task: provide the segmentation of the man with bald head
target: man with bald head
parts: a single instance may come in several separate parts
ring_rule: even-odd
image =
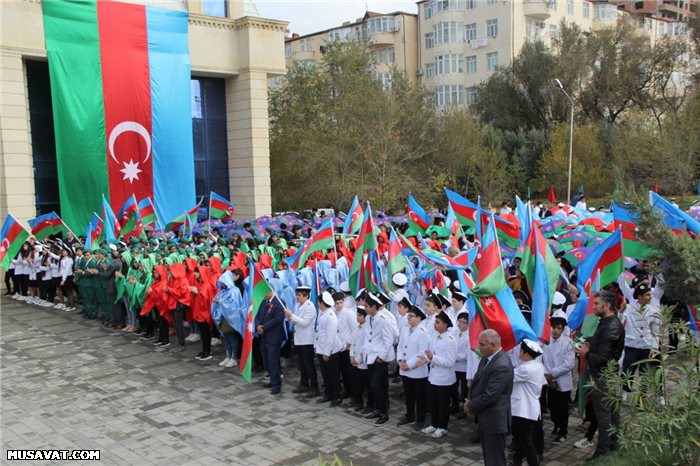
[[[479,347],[482,357],[473,380],[471,391],[471,398],[465,401],[464,410],[467,415],[476,416],[485,466],[506,466],[506,435],[510,432],[511,416],[510,396],[512,391],[514,374],[513,367],[508,356],[501,348],[501,338],[495,330],[488,329],[481,332],[479,339]]]

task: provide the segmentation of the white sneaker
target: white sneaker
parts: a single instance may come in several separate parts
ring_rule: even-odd
[[[229,360],[229,358],[227,358],[223,360],[217,365],[224,367],[228,364]]]
[[[230,358],[224,367],[229,368],[237,367],[238,363],[235,359],[231,358]]]
[[[16,293],[11,296],[11,299],[17,300],[22,296],[18,293]]]
[[[629,394],[629,392],[625,391],[623,391],[622,396],[622,401],[625,402],[627,401]]]
[[[75,307],[66,307],[65,306],[64,311],[68,312],[75,311]]]
[[[48,302],[44,302],[44,303],[40,305],[43,307],[52,307],[53,305],[52,303]]]
[[[190,334],[190,338],[191,337],[189,341],[192,342],[196,342],[201,340],[200,334]]]
[[[211,344],[212,346],[219,345],[221,344],[221,340],[217,338],[212,338],[211,340]]]
[[[432,434],[438,430],[434,427],[432,426],[428,426],[422,429],[421,428],[421,433],[426,434]]]
[[[573,446],[580,449],[590,447],[594,445],[592,441],[584,437],[584,438],[574,443]]]
[[[61,310],[65,308],[65,305],[61,303],[58,303],[54,305],[55,308]]]
[[[192,341],[191,338],[193,334],[189,334],[185,339],[186,342],[190,342]]]
[[[26,301],[28,298],[28,296],[19,295],[19,298],[18,296],[17,300],[22,301]]]
[[[433,432],[431,436],[434,438],[439,438],[444,436],[447,435],[448,431],[446,429],[438,428]]]

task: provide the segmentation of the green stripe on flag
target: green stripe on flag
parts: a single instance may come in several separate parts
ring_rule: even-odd
[[[109,186],[106,153],[106,143],[102,81],[96,2],[67,2],[60,0],[44,0],[42,4],[45,36],[49,66],[55,133],[58,175],[62,218],[72,230],[82,230],[89,222],[93,212],[101,210],[101,194],[109,195]]]

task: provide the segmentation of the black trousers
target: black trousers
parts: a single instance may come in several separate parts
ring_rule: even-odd
[[[186,306],[178,302],[175,309],[171,311],[171,316],[174,328],[177,336],[179,346],[185,346],[185,340],[184,317]]]
[[[5,286],[7,290],[7,294],[9,295],[13,294],[13,287],[11,286],[14,281],[14,269],[10,269],[5,272],[4,281]]]
[[[548,393],[548,397],[549,409],[554,426],[559,430],[559,435],[564,435],[565,437],[568,433],[569,405],[571,393],[569,390],[564,392],[549,388]]]
[[[149,337],[154,335],[154,322],[150,315],[146,315],[144,316],[139,316],[139,327],[145,330],[145,336]]]
[[[466,372],[459,372],[455,372],[457,378],[458,390],[458,400],[462,402],[468,397],[468,387],[466,375]]]
[[[632,348],[634,347],[625,346],[624,351],[624,356],[622,365],[622,369],[632,378],[639,367],[640,373],[649,369],[658,364],[656,361],[653,362],[649,360],[650,355],[650,349]],[[632,388],[626,383],[623,390],[630,392]],[[639,364],[634,364],[638,361],[642,361],[643,360],[648,360]]]
[[[324,361],[324,357],[322,355],[318,355],[319,363],[324,384],[324,398],[327,398],[331,400],[335,400],[340,399],[341,391],[339,367],[338,362],[339,362],[338,353],[329,356],[328,361]]]
[[[18,291],[16,288],[16,292],[20,292],[18,293],[23,296],[27,296],[28,292],[29,282],[29,275],[23,274],[19,275],[15,275],[17,281]]]
[[[388,363],[384,361],[380,362],[376,362],[368,365],[368,373],[370,381],[371,389],[373,396],[375,410],[382,415],[388,415],[389,404],[388,391]]]
[[[538,466],[539,464],[533,437],[536,421],[515,416],[512,416],[512,426],[514,445],[516,450],[513,459],[516,464],[521,463],[523,459],[527,460],[529,466]]]
[[[406,412],[405,417],[410,420],[421,424],[425,423],[428,395],[428,378],[411,378],[402,376],[405,399]]]
[[[620,420],[620,413],[606,397],[604,380],[600,378],[594,380],[597,388],[591,391],[594,412],[598,423],[599,434],[595,452],[595,455],[599,456],[607,453],[617,448],[617,436],[611,432],[611,428],[619,426]]]
[[[349,354],[349,350],[345,350],[338,353],[338,365],[343,388],[346,397],[352,398],[354,393],[356,390],[355,381],[351,374],[351,370],[352,366],[350,360]]]
[[[436,428],[447,429],[449,420],[451,396],[454,390],[454,385],[441,386],[429,384],[428,391],[428,395],[431,417],[431,425]]]
[[[487,434],[479,430],[481,448],[485,466],[506,466],[506,434]]]
[[[357,367],[353,366],[351,370],[351,375],[355,380],[356,390],[353,395],[353,398],[359,405],[368,407],[372,409],[374,408],[374,399],[367,369],[358,369]],[[366,404],[364,400],[366,393]]]
[[[297,352],[298,362],[300,374],[300,385],[306,387],[317,389],[318,387],[318,381],[314,355],[314,350],[313,345],[300,345],[295,347]]]
[[[107,293],[107,299],[111,306],[112,310],[112,321],[118,325],[126,325],[125,312],[122,302],[115,302],[116,298],[116,294]]]
[[[260,345],[263,361],[266,369],[270,377],[270,383],[272,388],[276,388],[281,386],[280,350],[282,346],[278,343],[267,343],[262,336]]]
[[[199,328],[202,345],[202,349],[204,353],[209,354],[211,353],[211,340],[212,338],[211,329],[208,322],[197,322],[198,328]]]
[[[159,315],[158,316],[159,336],[159,340],[165,342],[169,342],[169,328],[167,320],[163,317]]]

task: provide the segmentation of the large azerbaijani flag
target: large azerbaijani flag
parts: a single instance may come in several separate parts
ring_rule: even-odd
[[[93,212],[101,210],[101,194],[105,194],[113,208],[118,208],[133,194],[138,199],[152,197],[160,219],[172,218],[192,205],[195,198],[193,149],[191,122],[191,93],[187,13],[112,1],[94,1],[68,2],[61,0],[44,0],[42,4],[45,35],[51,83],[62,218],[70,228],[82,231],[89,222]]]
[[[256,316],[260,306],[267,295],[272,289],[265,279],[260,270],[256,269],[254,261],[249,261],[250,270],[248,279],[249,285],[250,307],[247,316],[245,325],[243,343],[240,362],[240,372],[245,380],[250,384],[252,377],[252,352],[255,329],[254,325]]]

